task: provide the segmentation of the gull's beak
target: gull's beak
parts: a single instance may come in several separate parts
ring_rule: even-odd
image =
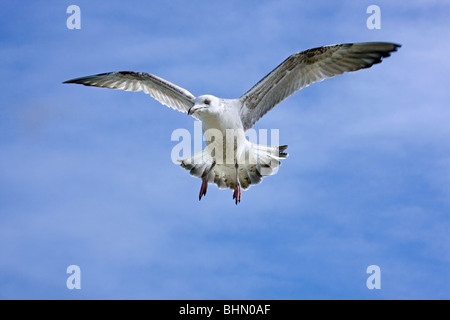
[[[192,115],[197,111],[203,107],[196,105],[192,106],[188,111],[188,115],[190,116]]]

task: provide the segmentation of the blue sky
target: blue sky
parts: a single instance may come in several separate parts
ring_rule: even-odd
[[[450,299],[450,93],[447,79],[449,72],[449,4],[441,1],[188,1],[155,2],[149,1],[1,1],[0,53],[2,102],[0,109],[0,299]],[[399,51],[374,68],[337,77],[306,88],[280,104],[257,123],[256,129],[279,129],[280,144],[288,144],[289,159],[284,160],[279,172],[243,193],[241,202],[237,207],[232,200],[232,191],[209,186],[207,197],[198,202],[200,181],[172,163],[170,155],[176,143],[169,138],[176,128],[194,129],[193,119],[161,105],[144,94],[61,84],[69,78],[111,71],[128,70],[153,73],[186,88],[195,95],[210,94],[226,98],[239,97],[290,54],[321,45],[360,41],[390,41],[404,45]],[[81,290],[66,289],[66,267],[75,264],[81,268]],[[73,3],[81,7],[81,30],[66,29],[67,7]],[[367,6],[377,4],[381,9],[381,30],[370,30],[366,28]],[[368,290],[366,267],[377,264],[381,270],[381,290]]]

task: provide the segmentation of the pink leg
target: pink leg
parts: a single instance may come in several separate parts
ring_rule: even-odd
[[[237,181],[237,183],[234,189],[233,198],[234,199],[235,199],[236,206],[240,201],[241,199],[241,189],[239,181]]]
[[[239,175],[238,173],[239,167],[237,163],[235,164],[236,172],[236,184],[234,189],[233,198],[235,201],[236,205],[240,202],[241,198],[241,188],[239,180]]]
[[[199,200],[201,200],[202,196],[206,195],[208,183],[207,178],[206,176],[202,178],[202,183],[199,195]]]
[[[199,197],[199,199],[200,201],[202,197],[206,195],[208,184],[208,178],[207,178],[209,174],[214,167],[216,163],[215,159],[212,164],[212,165],[207,172],[205,172],[202,178],[202,184],[200,190]]]

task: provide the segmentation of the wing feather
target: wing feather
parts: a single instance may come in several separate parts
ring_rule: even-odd
[[[82,84],[86,86],[91,86],[123,90],[128,91],[142,91],[151,96],[162,104],[182,112],[187,112],[194,104],[195,97],[188,91],[168,81],[148,73],[138,72],[123,71],[119,72],[115,72],[105,73],[84,77],[74,79],[63,82],[66,83],[71,83]]]
[[[383,58],[390,56],[390,53],[397,50],[401,45],[383,42],[370,42],[368,43],[350,43],[320,47],[311,49],[291,55],[270,73],[263,78],[259,82],[240,98],[242,102],[242,106],[240,112],[241,119],[245,130],[249,129],[265,114],[284,99],[299,90],[313,83],[345,73],[371,67],[373,65],[381,62]]]

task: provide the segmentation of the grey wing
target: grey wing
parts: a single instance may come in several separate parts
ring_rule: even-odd
[[[142,91],[150,95],[164,105],[165,105],[182,112],[187,112],[194,104],[195,97],[188,91],[170,82],[149,73],[122,71],[120,72],[113,72],[100,74],[78,78],[66,81],[63,83],[71,83],[82,84],[88,86],[105,87],[103,88],[119,89],[127,91]]]
[[[351,43],[319,47],[294,54],[289,57],[270,73],[261,80],[252,88],[240,98],[242,105],[240,112],[241,119],[245,130],[250,128],[265,114],[280,102],[295,92],[316,82],[348,72],[370,67],[375,64],[381,62],[383,57],[388,57],[390,53],[397,50],[400,45],[391,43],[379,42],[370,42],[368,43]]]

